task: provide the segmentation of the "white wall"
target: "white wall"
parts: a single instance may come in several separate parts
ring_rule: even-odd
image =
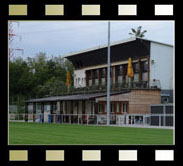
[[[173,62],[174,64],[173,58],[174,54],[173,56],[174,50],[173,52],[173,47],[166,45],[161,44],[153,42],[151,42],[150,60],[150,82],[152,86],[152,81],[153,79],[160,80],[161,88],[162,89],[167,89],[169,90],[173,89]],[[152,64],[152,60],[154,60],[154,64]]]
[[[86,78],[85,69],[80,69],[82,70],[74,70],[74,87],[78,88],[79,87],[85,87],[86,85]],[[78,80],[79,78],[80,80],[79,82]],[[76,80],[77,79],[77,82]]]

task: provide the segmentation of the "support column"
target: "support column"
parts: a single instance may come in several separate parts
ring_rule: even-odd
[[[82,101],[82,114],[85,114],[85,101]]]
[[[25,122],[28,122],[28,103],[25,103]]]
[[[87,70],[86,72],[86,87],[90,86],[89,85],[88,72]]]
[[[74,110],[73,105],[74,107],[73,101],[71,101],[70,114],[71,112],[70,118],[70,122],[73,123],[73,114]]]
[[[93,114],[93,101],[89,102],[91,103],[91,114]]]
[[[84,124],[85,114],[84,116],[85,112],[85,101],[82,101],[82,119]]]
[[[60,124],[62,122],[63,123],[62,119],[64,118],[62,118],[63,114],[63,101],[60,101],[60,116],[59,114]]]
[[[36,120],[36,103],[33,103],[33,122],[37,121]]]
[[[50,117],[50,122],[53,123],[53,115],[54,117],[53,113],[53,109],[54,103],[53,102],[49,103],[51,104],[51,108],[50,113],[51,114]]]
[[[95,84],[94,71],[95,70],[91,70],[92,80],[92,86],[96,85]]]
[[[99,81],[99,86],[101,86],[101,81],[102,83],[101,76],[101,71],[102,73],[101,69],[97,69],[100,71],[98,71],[99,77],[98,75]]]
[[[95,114],[98,114],[98,103],[95,103]]]
[[[79,101],[77,101],[77,114],[79,114]]]
[[[118,84],[118,69],[117,71],[118,67],[116,66],[114,67],[115,71],[115,84]]]
[[[67,114],[67,101],[65,101],[65,114]]]
[[[44,123],[44,103],[41,103],[41,113],[42,119],[42,123]]]
[[[107,87],[107,68],[105,68],[105,84]]]

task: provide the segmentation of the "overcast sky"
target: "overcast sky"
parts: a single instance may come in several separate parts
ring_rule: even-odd
[[[41,52],[45,52],[49,57],[53,56],[64,55],[68,53],[105,44],[107,43],[107,25],[108,25],[106,21],[23,21],[25,22],[20,21],[18,27],[15,22],[13,24],[14,30],[16,34],[21,36],[21,41],[18,36],[14,41],[13,46],[15,48],[24,48],[24,58],[29,57],[34,57],[37,53]],[[136,29],[140,24],[143,28],[143,30],[147,30],[145,38],[148,39],[166,43],[170,44],[174,44],[174,21],[111,21],[111,42],[125,39],[130,37],[129,33],[132,27]],[[16,52],[15,55],[16,56],[22,55],[20,52]]]

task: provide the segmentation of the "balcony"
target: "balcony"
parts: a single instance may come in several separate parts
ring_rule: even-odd
[[[146,81],[132,81],[131,83],[127,82],[112,84],[111,85],[111,92],[117,92],[125,90],[136,89],[161,89],[160,82],[159,80],[150,80],[149,83]],[[74,87],[70,87],[68,92],[67,93],[59,94],[60,95],[69,95],[80,94],[95,93],[106,92],[107,88],[107,85],[92,85],[94,86],[80,87],[76,88]]]

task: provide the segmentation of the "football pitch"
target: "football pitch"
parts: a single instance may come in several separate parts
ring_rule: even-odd
[[[139,128],[124,127],[92,126],[72,124],[45,124],[35,123],[13,122],[9,122],[9,145],[47,145],[51,144],[66,145],[98,145],[123,144],[121,145],[128,144],[136,144],[140,145],[147,144],[155,145],[162,144],[166,144],[173,145],[173,130],[167,129],[161,129]]]

